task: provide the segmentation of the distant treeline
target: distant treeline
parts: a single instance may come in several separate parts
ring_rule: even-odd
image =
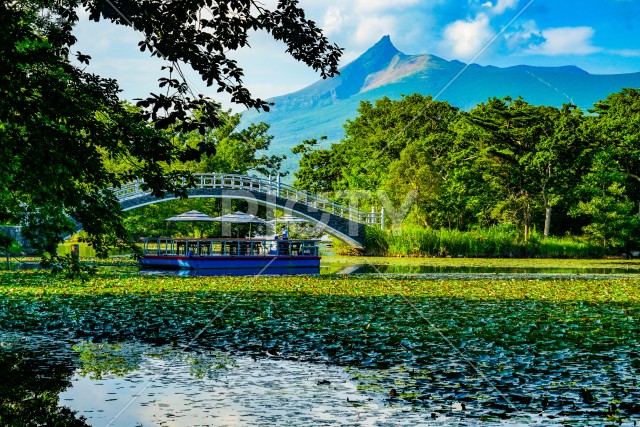
[[[357,199],[361,209],[386,206],[388,228],[411,227],[414,242],[429,240],[417,235],[416,229],[447,230],[470,233],[497,227],[516,230],[514,243],[526,245],[535,229],[540,239],[569,235],[581,237],[604,250],[634,248],[640,240],[640,90],[624,89],[595,104],[592,110],[585,112],[572,105],[565,105],[561,108],[531,105],[521,98],[490,99],[469,111],[462,111],[449,104],[416,94],[395,101],[384,97],[374,103],[362,102],[355,119],[346,121],[344,139],[328,148],[318,148],[318,140],[305,141],[293,151],[303,154],[294,184],[300,189],[327,194],[337,199],[344,198]],[[413,248],[406,252],[426,253],[417,244],[398,244],[398,232],[381,237],[388,251],[394,244]]]

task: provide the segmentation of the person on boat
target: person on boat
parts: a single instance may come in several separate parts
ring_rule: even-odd
[[[287,240],[288,238],[288,231],[286,227],[283,227],[282,232],[282,238],[283,240]]]
[[[187,255],[188,258],[192,258],[194,253],[193,254],[193,250],[189,249]]]

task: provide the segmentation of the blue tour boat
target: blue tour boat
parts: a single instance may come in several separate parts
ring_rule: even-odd
[[[320,259],[318,248],[319,240],[306,239],[228,238],[161,238],[145,238],[143,254],[139,261],[140,267],[162,269],[187,270],[216,270],[227,271],[231,274],[243,274],[244,270],[248,274],[279,274],[283,271],[293,274],[300,273],[304,274],[319,273]]]

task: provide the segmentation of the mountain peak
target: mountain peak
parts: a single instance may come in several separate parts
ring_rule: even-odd
[[[369,62],[373,59],[382,62],[389,61],[396,55],[401,53],[392,43],[389,35],[385,35],[375,44],[365,52],[361,55],[359,59]]]
[[[391,35],[385,35],[381,37],[381,39],[371,48],[381,47],[385,48],[387,47],[391,47],[395,50],[395,47],[391,41],[390,36]]]
[[[340,76],[334,79],[337,84],[335,90],[335,94],[338,99],[346,99],[360,91],[369,75],[385,69],[397,55],[403,55],[392,43],[389,35],[385,35],[374,45],[352,62],[348,64],[340,70]]]

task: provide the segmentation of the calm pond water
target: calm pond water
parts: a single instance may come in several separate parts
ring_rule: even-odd
[[[344,369],[329,365],[264,358],[236,357],[214,353],[196,355],[171,351],[158,355],[158,349],[137,349],[144,352],[135,370],[120,376],[108,374],[99,379],[91,379],[80,367],[71,378],[72,386],[60,394],[60,402],[85,417],[93,425],[131,426],[136,425],[306,425],[345,424],[374,425],[384,422],[412,424],[424,419],[424,415],[413,412],[405,405],[390,405],[379,395],[368,395],[358,391],[355,383],[351,381]]]
[[[600,366],[594,370],[587,357],[583,366],[574,366],[575,360],[565,352],[545,356],[550,364],[545,379],[530,375],[532,381],[499,393],[484,381],[508,382],[513,373],[535,362],[533,358],[514,357],[501,350],[494,356],[474,361],[481,366],[483,380],[476,375],[467,376],[467,384],[482,387],[470,393],[459,390],[460,375],[451,375],[466,368],[452,358],[436,356],[424,367],[430,378],[415,376],[415,372],[396,368],[385,369],[346,368],[328,364],[296,360],[285,360],[266,355],[252,357],[213,351],[184,351],[167,346],[153,346],[134,343],[100,344],[79,341],[63,342],[46,338],[5,333],[0,335],[0,369],[13,372],[11,387],[2,387],[19,404],[35,400],[32,392],[57,394],[57,406],[76,412],[64,425],[73,425],[70,420],[82,420],[91,426],[253,426],[258,425],[299,426],[349,425],[378,426],[473,426],[477,425],[504,426],[606,425],[608,401],[586,408],[578,390],[585,385],[595,386],[599,394],[607,392],[597,387],[615,381],[632,402],[640,396],[635,370],[622,355],[610,367]],[[425,400],[420,405],[401,398],[402,386],[410,380],[424,380]],[[640,415],[631,415],[614,425],[635,425]],[[559,376],[549,370],[565,363],[564,373]],[[557,384],[567,382],[572,392],[563,392]],[[496,361],[507,367],[497,372],[492,364]],[[375,387],[381,381],[387,386]]]
[[[396,265],[373,265],[355,264],[338,271],[338,273],[349,274],[368,274],[372,273],[393,274],[448,274],[452,273],[471,274],[588,274],[592,275],[603,274],[609,275],[624,274],[639,274],[640,270],[625,268],[573,268],[567,267],[559,268],[537,267],[504,267],[468,266],[436,266],[422,265],[418,266]]]

